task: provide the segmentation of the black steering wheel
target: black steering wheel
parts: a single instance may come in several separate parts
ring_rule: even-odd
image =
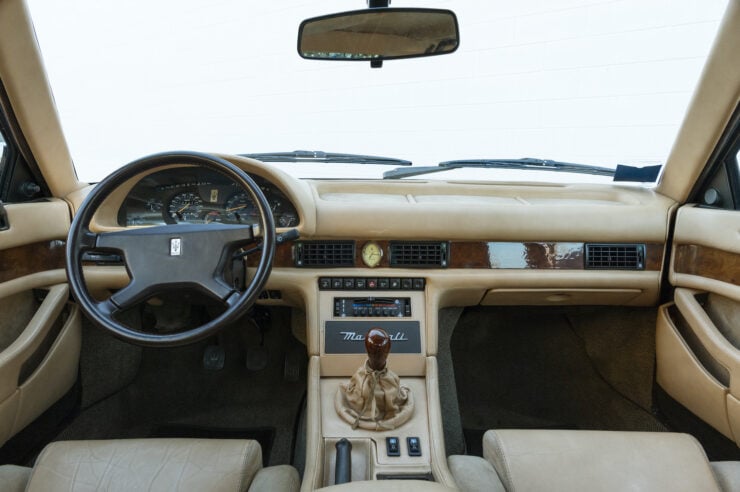
[[[192,152],[167,152],[142,158],[122,167],[97,184],[81,205],[71,225],[66,248],[66,270],[71,291],[83,311],[91,320],[117,337],[132,343],[147,346],[172,347],[197,341],[214,333],[246,312],[255,302],[269,277],[275,251],[275,224],[268,202],[259,187],[247,173],[226,160],[210,155]],[[212,223],[208,224],[180,224],[124,229],[111,232],[94,232],[89,229],[92,218],[105,199],[123,183],[143,172],[167,165],[196,165],[216,171],[230,178],[250,193],[261,216],[262,226],[261,258],[244,291],[228,283],[225,273],[238,250],[257,241],[253,225]],[[116,314],[145,300],[156,293],[173,289],[193,289],[221,302],[226,310],[204,325],[174,333],[154,333],[134,330],[115,319]],[[131,282],[104,301],[97,301],[88,293],[83,274],[83,253],[90,250],[115,252],[123,256]]]

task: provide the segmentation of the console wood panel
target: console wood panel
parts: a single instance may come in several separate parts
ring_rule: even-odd
[[[740,255],[700,245],[679,245],[676,249],[676,256],[674,262],[674,272],[679,273],[701,276],[736,285],[740,285]]]
[[[46,241],[5,249],[0,254],[0,282],[3,282],[28,275],[44,271],[64,268],[65,262],[65,249],[63,241]]]

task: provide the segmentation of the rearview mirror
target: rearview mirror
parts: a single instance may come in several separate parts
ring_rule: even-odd
[[[298,40],[298,51],[300,56],[307,59],[378,61],[453,53],[459,47],[459,35],[457,19],[454,13],[448,10],[415,8],[374,8],[327,15],[304,20],[300,25]]]

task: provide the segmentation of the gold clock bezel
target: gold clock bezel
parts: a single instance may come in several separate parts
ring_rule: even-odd
[[[367,267],[371,268],[375,268],[380,265],[384,253],[382,248],[377,242],[373,241],[369,241],[363,245],[361,252],[361,258],[363,262]],[[379,253],[378,257],[373,256],[372,258],[368,256],[370,247],[375,247]]]

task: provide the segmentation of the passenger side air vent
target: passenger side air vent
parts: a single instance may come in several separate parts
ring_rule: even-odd
[[[406,267],[447,268],[449,259],[449,244],[446,242],[416,242],[392,241],[389,245],[389,262],[391,267]]]
[[[625,270],[644,270],[645,266],[645,244],[586,244],[586,260],[585,269]]]
[[[354,266],[355,254],[355,245],[354,241],[303,241],[295,243],[294,256],[294,262],[297,267],[350,267]]]

